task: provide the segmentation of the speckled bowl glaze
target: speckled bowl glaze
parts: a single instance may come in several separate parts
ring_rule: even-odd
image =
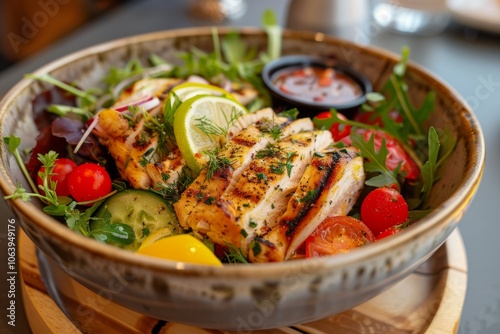
[[[24,230],[39,248],[66,273],[99,295],[131,309],[157,318],[210,328],[231,329],[247,332],[255,329],[275,327],[314,320],[346,310],[367,300],[399,281],[418,267],[441,245],[455,228],[474,195],[480,182],[484,166],[485,150],[482,131],[473,113],[462,98],[451,88],[426,70],[410,63],[407,78],[411,97],[418,106],[430,89],[437,92],[436,110],[432,115],[430,124],[446,129],[458,139],[455,151],[440,170],[439,179],[428,201],[433,209],[430,214],[416,224],[395,236],[352,251],[346,255],[268,264],[230,265],[218,268],[185,264],[140,256],[78,235],[42,212],[40,203],[30,203],[19,200],[10,202]],[[85,89],[98,81],[109,67],[124,65],[133,55],[145,60],[152,52],[174,61],[177,52],[194,46],[209,50],[213,47],[210,28],[160,32],[123,39],[96,46],[67,56],[43,67],[36,73],[50,73],[60,79],[78,82]],[[384,51],[339,40],[320,34],[286,31],[284,35],[283,54],[309,54],[337,58],[366,75],[377,90],[391,72],[399,57]],[[23,148],[33,147],[36,134],[30,102],[33,97],[47,86],[24,78],[2,100],[0,106],[0,131],[2,137],[14,134],[23,139]],[[18,179],[26,184],[14,159],[5,147],[1,145],[0,186],[4,194],[12,194]],[[241,29],[240,33],[250,45],[264,49],[267,42],[265,34],[255,29]],[[92,313],[88,311],[88,321],[92,321]],[[226,34],[229,30],[221,29],[219,33]]]

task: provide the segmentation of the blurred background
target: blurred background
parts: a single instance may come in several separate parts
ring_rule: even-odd
[[[353,40],[359,44],[379,47],[398,53],[404,44],[412,49],[412,61],[425,67],[455,88],[473,108],[485,134],[487,150],[487,165],[482,183],[475,200],[459,226],[466,246],[469,265],[467,295],[458,334],[500,334],[500,267],[498,263],[500,226],[498,222],[498,194],[500,187],[500,150],[498,150],[500,121],[500,0],[234,0],[0,0],[0,96],[4,94],[24,75],[55,59],[86,47],[117,38],[159,30],[218,24],[236,26],[260,26],[261,12],[270,7],[276,11],[280,25],[285,27],[318,31]],[[0,201],[0,216],[8,218],[11,214],[4,201]],[[4,247],[6,224],[0,224],[0,246]],[[28,333],[20,328],[23,323],[20,312],[18,326],[15,333]],[[3,330],[3,316],[0,320],[0,333],[11,333]],[[0,285],[0,295],[5,296],[2,290],[4,285]],[[0,247],[0,255],[7,253]]]
[[[17,62],[33,55],[56,41],[95,19],[111,12],[118,6],[129,0],[4,0],[0,0],[0,71]]]

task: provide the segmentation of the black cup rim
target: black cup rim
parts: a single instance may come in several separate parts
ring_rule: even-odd
[[[361,106],[366,100],[366,95],[371,92],[373,88],[369,79],[361,73],[355,70],[347,64],[335,59],[329,59],[324,57],[303,55],[288,55],[269,61],[263,68],[261,76],[265,85],[273,97],[283,101],[286,105],[296,106],[298,109],[303,108],[319,110],[326,110],[335,109],[339,111],[352,109]],[[358,84],[363,92],[360,97],[347,102],[336,104],[329,104],[314,102],[306,102],[289,96],[284,94],[276,87],[272,81],[273,75],[282,69],[290,67],[311,66],[332,67],[353,80]]]

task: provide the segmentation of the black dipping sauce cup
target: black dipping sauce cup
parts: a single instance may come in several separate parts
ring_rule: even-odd
[[[264,67],[262,73],[262,77],[263,81],[270,93],[272,100],[273,106],[275,110],[286,110],[296,108],[299,112],[299,117],[315,117],[319,112],[327,111],[333,108],[340,112],[349,118],[352,118],[361,105],[366,101],[366,95],[372,91],[372,85],[368,78],[353,69],[349,66],[332,59],[303,55],[292,55],[278,58],[267,63]],[[281,75],[287,69],[297,69],[305,67],[332,68],[338,73],[346,77],[359,86],[360,94],[352,99],[338,103],[327,103],[308,100],[285,93],[276,84],[277,77]]]

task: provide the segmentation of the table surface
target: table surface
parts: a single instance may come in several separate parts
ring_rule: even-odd
[[[500,225],[497,219],[496,207],[500,192],[500,150],[494,148],[500,143],[500,69],[500,35],[488,34],[454,24],[443,33],[430,37],[403,35],[381,30],[369,21],[361,25],[340,33],[341,37],[350,38],[361,44],[368,44],[399,52],[403,45],[408,45],[412,52],[411,59],[433,72],[456,89],[472,106],[484,132],[487,150],[487,161],[483,179],[475,198],[459,225],[466,246],[469,272],[467,293],[459,333],[464,334],[487,334],[500,333],[500,267],[496,258],[500,252],[500,243],[497,239],[500,234]],[[107,15],[95,20],[42,52],[0,73],[0,95],[5,94],[22,76],[55,59],[82,48],[113,39],[148,32],[182,27],[214,25],[209,21],[189,17],[186,9],[188,1],[178,0],[149,0],[145,1],[131,1]],[[281,24],[285,27],[288,0],[252,0],[245,15],[235,21],[226,21],[220,25],[260,26],[261,13],[268,8],[274,8]],[[6,317],[2,310],[0,333],[29,333],[21,307],[22,301],[17,288],[16,328],[7,326]],[[0,200],[0,212],[3,222],[0,226],[0,256],[2,268],[7,268],[6,251],[6,222],[14,216],[4,202]],[[2,300],[6,300],[6,273],[0,273]],[[0,309],[5,310],[6,306],[3,301]]]

